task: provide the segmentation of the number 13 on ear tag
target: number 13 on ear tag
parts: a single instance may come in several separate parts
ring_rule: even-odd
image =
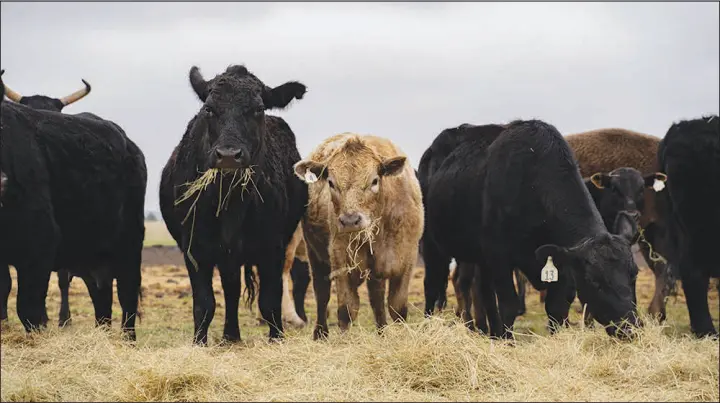
[[[553,260],[551,256],[548,256],[547,260],[545,265],[541,271],[541,280],[544,282],[558,282],[558,271],[554,264],[553,265]]]

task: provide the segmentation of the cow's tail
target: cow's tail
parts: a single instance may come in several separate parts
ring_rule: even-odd
[[[252,265],[245,265],[243,266],[245,281],[245,289],[246,295],[245,302],[246,306],[252,310],[252,306],[255,300],[256,292],[258,285],[254,271]]]

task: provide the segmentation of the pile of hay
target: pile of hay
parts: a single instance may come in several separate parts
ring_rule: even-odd
[[[3,334],[2,346],[1,401],[55,400],[60,401],[275,401],[571,401],[718,401],[718,341],[664,336],[659,325],[647,326],[635,342],[620,342],[609,337],[601,329],[589,330],[568,329],[553,337],[529,337],[512,345],[471,334],[458,322],[433,317],[414,324],[392,324],[381,337],[372,330],[354,327],[344,336],[332,330],[329,342],[310,341],[309,330],[291,337],[279,344],[268,344],[256,338],[237,346],[200,348],[181,342],[175,347],[153,348],[143,345],[143,339],[135,349],[122,343],[118,334],[82,327],[60,331],[54,329],[34,337]],[[178,339],[191,340],[188,334],[177,334]]]

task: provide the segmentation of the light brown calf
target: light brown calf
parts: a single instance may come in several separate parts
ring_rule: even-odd
[[[384,300],[387,279],[389,282],[388,303],[392,320],[405,320],[407,316],[407,297],[410,278],[418,253],[418,243],[423,231],[424,217],[421,193],[418,180],[404,153],[389,140],[374,136],[346,133],[327,138],[305,159],[295,164],[295,174],[309,184],[309,203],[303,222],[303,229],[308,250],[318,311],[314,338],[326,337],[328,333],[327,316],[331,279],[337,280],[338,320],[341,330],[346,330],[356,318],[359,308],[358,288],[366,279],[371,304],[378,330],[387,324]]]

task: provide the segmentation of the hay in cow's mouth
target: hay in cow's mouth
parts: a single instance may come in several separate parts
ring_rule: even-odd
[[[232,172],[233,174],[227,194],[223,197],[223,181],[220,180],[218,188],[218,206],[216,212],[216,217],[219,217],[221,209],[227,210],[230,195],[237,186],[241,186],[241,200],[245,200],[243,196],[249,184],[251,183],[262,203],[265,203],[252,177],[255,173],[254,166],[250,166],[242,170],[242,174],[238,175],[238,170],[227,171],[216,168],[211,168],[207,170],[199,177],[195,180],[184,184],[187,188],[181,196],[175,200],[174,205],[176,206],[188,200],[195,195],[195,197],[186,215],[181,223],[184,225],[192,213],[192,220],[190,232],[190,236],[187,251],[188,259],[192,262],[197,272],[199,266],[191,253],[191,248],[194,231],[197,203],[200,197],[210,184],[214,183],[218,175],[222,177]]]
[[[361,230],[357,231],[351,233],[346,250],[347,250],[348,256],[350,263],[349,265],[332,272],[329,277],[331,280],[343,274],[349,273],[353,270],[359,268],[358,254],[360,250],[364,245],[368,244],[371,256],[373,252],[372,246],[374,239],[378,234],[380,230],[380,217],[371,222],[368,226]],[[367,279],[369,275],[369,270],[365,270],[361,275],[364,279]]]

